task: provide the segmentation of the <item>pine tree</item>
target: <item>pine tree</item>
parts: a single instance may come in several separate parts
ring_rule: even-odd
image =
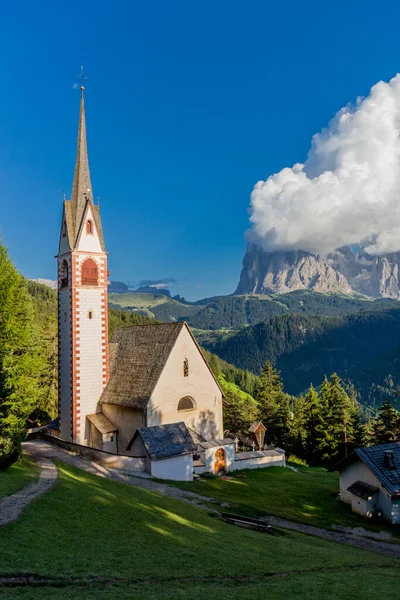
[[[321,423],[318,427],[318,450],[321,454],[321,458],[324,464],[331,464],[339,459],[341,455],[346,456],[348,452],[348,446],[353,433],[352,422],[352,412],[353,408],[349,397],[341,385],[340,379],[335,372],[331,377],[330,381],[325,377],[321,390]]]
[[[8,257],[7,249],[0,244],[0,468],[7,468],[19,455],[21,442],[24,437],[27,419],[38,398],[38,388],[36,375],[42,368],[34,327],[32,303],[24,280],[19,274]]]
[[[252,399],[247,397],[245,398],[228,389],[225,393],[226,403],[224,407],[224,424],[225,430],[229,430],[233,434],[247,434],[252,423],[258,419],[258,408],[256,402]]]
[[[259,410],[260,418],[266,428],[266,434],[267,438],[270,443],[276,443],[277,439],[275,428],[275,420],[278,408],[278,396],[283,393],[283,384],[279,372],[274,368],[270,362],[267,362],[261,372],[261,384],[256,398],[259,406]]]
[[[388,443],[393,441],[397,441],[400,437],[400,414],[391,404],[388,400],[386,400],[379,409],[377,416],[373,423],[373,444],[379,444]]]
[[[303,408],[303,418],[304,440],[304,456],[307,462],[311,466],[319,465],[320,459],[318,432],[321,430],[322,425],[322,421],[320,401],[317,393],[312,384],[311,384],[308,392],[304,399]]]
[[[352,438],[352,444],[354,448],[360,448],[366,446],[368,443],[368,435],[366,426],[363,422],[359,410],[356,408],[354,408],[352,416],[352,431],[353,429]]]

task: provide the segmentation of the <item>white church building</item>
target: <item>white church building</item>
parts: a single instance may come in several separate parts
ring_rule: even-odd
[[[224,472],[236,469],[286,464],[283,450],[275,449],[236,454],[233,440],[223,438],[223,393],[189,327],[183,322],[132,326],[116,330],[110,344],[108,340],[107,260],[99,208],[94,202],[88,162],[84,100],[84,87],[81,92],[77,155],[71,199],[64,201],[57,259],[58,269],[59,381],[59,414],[57,430],[51,432],[63,443],[72,445],[83,454],[85,448],[95,450],[97,460],[124,468],[146,470],[159,478],[191,480],[194,472]]]

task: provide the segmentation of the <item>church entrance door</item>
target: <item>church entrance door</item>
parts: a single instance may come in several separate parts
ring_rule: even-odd
[[[225,473],[226,469],[226,455],[224,449],[220,448],[216,450],[214,457],[214,473],[217,474],[222,473],[220,472]]]

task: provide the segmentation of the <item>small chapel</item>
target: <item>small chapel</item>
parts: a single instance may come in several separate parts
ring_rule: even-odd
[[[241,467],[266,466],[267,462],[284,463],[284,451],[259,451],[259,455],[239,457],[235,452],[234,441],[223,437],[223,392],[186,322],[141,325],[119,328],[108,341],[107,258],[99,206],[94,201],[89,168],[86,132],[84,86],[81,90],[77,152],[71,199],[64,200],[57,258],[58,278],[59,376],[59,414],[57,424],[51,433],[63,441],[79,448],[91,448],[106,456],[119,456],[117,466],[131,470],[146,470],[152,475],[162,478],[187,480],[193,478],[193,472],[224,472],[233,469],[238,460],[244,460]]]

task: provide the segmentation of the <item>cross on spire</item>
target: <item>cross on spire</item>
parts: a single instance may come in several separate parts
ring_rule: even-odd
[[[81,94],[83,98],[84,86],[84,82],[87,78],[88,79],[84,74],[84,69],[83,65],[81,65],[80,72],[78,75],[78,76],[81,80],[81,85],[80,90],[81,88]]]

